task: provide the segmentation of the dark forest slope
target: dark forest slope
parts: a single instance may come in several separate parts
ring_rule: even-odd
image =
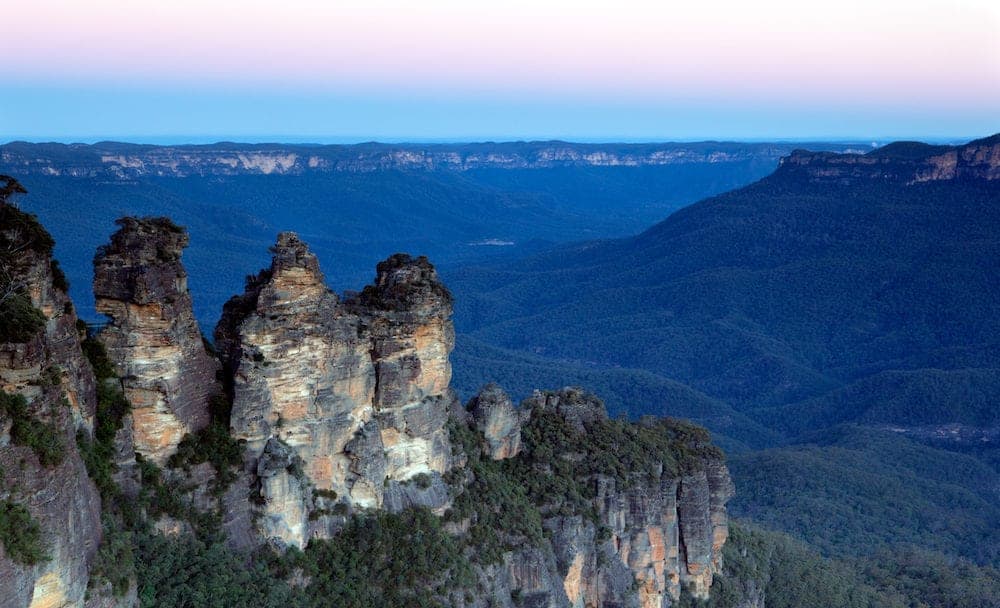
[[[883,422],[996,425],[995,416],[980,405],[996,394],[995,370],[1000,353],[1000,181],[991,178],[997,169],[987,162],[978,173],[960,168],[946,178],[933,174],[942,147],[919,148],[932,155],[915,162],[911,145],[897,158],[887,149],[869,155],[795,154],[772,175],[750,186],[691,205],[637,237],[571,246],[513,264],[467,269],[452,279],[459,301],[459,328],[481,342],[580,364],[644,369],[688,385],[782,430],[799,430],[773,408],[823,396],[827,403],[852,383],[866,382],[866,395],[890,391],[904,381],[913,399],[926,410],[937,395],[969,395],[971,402],[930,415],[883,403],[859,405],[853,413],[811,401],[809,411],[828,412],[831,423],[860,417]],[[996,145],[975,143],[962,148],[946,148],[951,154],[990,157],[1000,165]],[[885,371],[907,369],[906,380]],[[877,414],[891,407],[893,416]]]

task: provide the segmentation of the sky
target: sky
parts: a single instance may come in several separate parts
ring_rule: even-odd
[[[203,142],[222,140],[348,142],[546,139],[646,141],[708,139],[960,139],[1000,132],[1000,3],[995,0],[683,1],[508,0],[503,2],[453,1],[176,0],[153,2],[141,0],[3,0],[5,29],[0,47],[0,140]]]

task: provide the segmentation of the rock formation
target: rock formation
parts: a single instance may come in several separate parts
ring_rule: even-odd
[[[22,506],[39,526],[44,559],[35,564],[27,564],[8,555],[0,542],[0,606],[41,608],[46,607],[84,606],[90,564],[101,540],[100,499],[82,461],[75,442],[77,432],[91,435],[96,402],[94,374],[82,353],[76,326],[77,318],[58,271],[50,259],[52,240],[34,219],[0,200],[0,274],[2,278],[4,327],[32,328],[24,335],[0,335],[0,389],[8,399],[18,394],[24,398],[25,411],[18,413],[0,408],[0,502]],[[37,328],[30,323],[19,324],[10,304],[16,299],[27,307],[20,309],[21,313],[39,313]],[[19,431],[29,425],[35,430]]]
[[[634,424],[609,420],[601,400],[581,390],[538,391],[517,408],[499,386],[489,384],[463,409],[451,391],[449,354],[454,344],[451,296],[426,258],[397,254],[378,264],[375,283],[343,300],[326,287],[316,258],[294,233],[279,234],[270,268],[248,278],[246,292],[229,300],[214,334],[223,369],[204,351],[179,258],[188,236],[168,220],[124,218],[118,231],[96,256],[94,286],[99,308],[112,320],[99,334],[133,408],[105,455],[104,467],[126,469],[135,450],[164,468],[127,481],[181,493],[185,512],[162,512],[143,502],[143,517],[162,535],[192,534],[208,514],[232,547],[297,546],[338,533],[353,512],[423,507],[443,516],[444,528],[461,539],[480,592],[449,595],[465,608],[496,606],[664,608],[673,604],[683,588],[706,598],[727,535],[726,502],[733,492],[727,469],[703,430],[677,421]],[[82,355],[75,314],[50,260],[50,239],[22,255],[0,257],[6,276],[16,276],[15,295],[38,313],[23,325],[31,330],[5,336],[0,346],[0,387],[5,392],[0,423],[0,502],[23,505],[43,532],[47,559],[29,565],[0,550],[0,607],[103,607],[136,605],[135,584],[123,597],[112,597],[110,581],[100,582],[85,595],[101,536],[101,501],[73,439],[94,436],[96,402],[94,373]],[[214,444],[186,443],[176,459],[170,459],[182,436],[209,425],[209,399],[223,390],[231,399],[230,438],[216,436]],[[52,430],[62,448],[57,458],[25,440],[17,426],[25,415]],[[475,518],[517,508],[511,528],[530,515],[534,531],[483,528]],[[237,475],[213,461],[194,459],[198,449],[242,450],[243,468]],[[24,234],[5,217],[0,236],[5,246]],[[25,397],[24,412],[6,405],[14,392]],[[219,431],[217,410],[213,423],[197,442]]]
[[[397,509],[416,504],[441,508],[448,500],[439,476],[450,468],[451,454],[445,427],[451,397],[449,353],[454,343],[450,297],[426,259],[397,255],[379,264],[376,283],[345,303],[325,286],[317,259],[294,233],[282,233],[278,238],[271,267],[248,280],[246,292],[228,301],[214,337],[232,378],[232,435],[245,441],[260,481],[261,533],[301,547],[309,537],[329,535],[335,501],[347,507],[383,507]],[[421,483],[406,483],[421,474]]]
[[[482,432],[488,443],[490,457],[496,460],[500,460],[516,456],[521,450],[521,417],[515,408],[509,396],[497,384],[489,384],[469,403],[469,410],[477,429]]]
[[[187,233],[166,218],[123,218],[117,222],[121,228],[111,237],[111,242],[98,250],[94,260],[95,275],[93,284],[97,310],[109,317],[110,323],[99,334],[122,381],[126,396],[132,405],[131,428],[135,451],[162,466],[185,434],[202,429],[209,421],[208,399],[221,391],[215,380],[218,363],[205,352],[201,334],[193,315],[186,274],[181,261],[181,252],[188,243]]]
[[[557,570],[539,573],[546,561],[522,552],[516,566],[509,564],[493,584],[516,589],[538,606],[589,606],[632,605],[644,608],[659,608],[673,604],[684,586],[696,597],[706,598],[714,575],[722,570],[721,552],[728,530],[725,504],[733,494],[733,486],[723,460],[711,450],[684,463],[682,476],[660,468],[648,474],[636,472],[626,481],[603,474],[593,474],[586,482],[593,485],[596,521],[581,513],[567,513],[561,508],[545,515],[543,525],[547,530]],[[487,431],[498,426],[482,423],[486,420],[521,420],[516,429],[505,429],[501,436],[520,436],[520,424],[530,423],[532,412],[547,410],[556,412],[566,423],[581,433],[594,433],[607,418],[603,404],[593,396],[576,389],[537,393],[523,403],[519,412],[508,412],[509,400],[497,386],[488,386],[469,403],[476,428],[484,429],[488,452],[495,458],[509,458]],[[554,577],[562,582],[558,588],[540,582]],[[584,456],[573,452],[556,455],[561,458],[578,459]],[[520,456],[530,466],[538,466],[531,456]],[[486,416],[484,412],[505,412],[501,415]]]

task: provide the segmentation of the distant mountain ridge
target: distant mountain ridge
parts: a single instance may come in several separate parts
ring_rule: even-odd
[[[797,150],[779,162],[778,175],[803,174],[811,181],[819,183],[849,183],[853,180],[865,180],[880,179],[890,181],[901,181],[909,184],[962,178],[992,180],[1000,179],[1000,135],[995,135],[960,146],[932,145],[919,142],[895,142],[862,155]]]
[[[92,295],[82,287],[89,283],[91,254],[117,218],[126,215],[168,215],[187,228],[199,246],[189,251],[187,260],[196,312],[203,323],[212,323],[228,295],[242,287],[241,265],[265,250],[280,230],[292,229],[304,236],[323,257],[334,261],[327,278],[337,285],[361,287],[376,261],[401,250],[429,255],[447,273],[450,266],[482,259],[508,259],[564,242],[634,234],[689,203],[755,181],[773,171],[780,158],[802,144],[687,143],[673,144],[577,144],[558,142],[447,144],[369,144],[347,145],[221,144],[181,146],[138,145],[107,142],[91,145],[13,143],[0,146],[0,172],[16,176],[30,193],[23,203],[50,227],[82,316],[93,318]],[[823,148],[841,150],[849,146],[832,144]]]
[[[330,145],[242,144],[223,142],[205,145],[158,146],[107,142],[92,144],[69,144],[13,142],[0,146],[0,164],[8,171],[20,174],[128,179],[144,176],[239,175],[296,175],[332,172],[365,172],[385,170],[410,170],[535,169],[561,167],[637,167],[700,163],[730,163],[764,159],[776,160],[794,149],[794,144],[710,142],[688,143],[602,144],[545,141],[524,142],[449,144],[380,144]],[[818,144],[822,149],[849,150],[858,146],[839,144]]]

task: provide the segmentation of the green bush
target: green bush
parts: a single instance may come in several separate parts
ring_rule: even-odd
[[[461,447],[468,459],[466,469],[472,473],[472,481],[463,488],[464,474],[457,470],[446,477],[457,493],[452,508],[446,513],[445,520],[458,522],[470,518],[472,522],[466,542],[478,563],[487,564],[499,562],[504,552],[516,548],[526,542],[536,545],[543,539],[542,516],[530,498],[521,479],[512,473],[509,462],[493,460],[484,454],[482,448],[485,440],[479,432],[452,418],[447,422],[452,445]]]
[[[36,308],[32,304],[29,298],[22,294],[13,294],[0,302],[0,343],[23,343],[32,340],[46,323],[46,317]]]
[[[130,410],[130,405],[120,387],[113,381],[115,373],[102,343],[91,336],[82,341],[82,348],[92,367],[97,378],[96,392],[97,400],[93,440],[82,428],[77,434],[77,446],[88,472],[101,494],[105,510],[117,510],[132,524],[139,517],[132,503],[121,499],[121,492],[113,478],[117,468],[115,461],[115,436],[123,426],[124,418]]]
[[[215,491],[222,492],[236,477],[233,469],[241,467],[243,460],[243,446],[241,442],[231,437],[228,428],[219,422],[214,421],[195,434],[186,433],[178,445],[177,450],[169,459],[167,465],[172,468],[189,469],[191,466],[207,462],[217,471]]]
[[[97,586],[103,581],[110,582],[113,594],[120,597],[124,595],[128,589],[132,578],[136,572],[136,562],[134,552],[134,543],[133,532],[122,528],[110,515],[106,514],[102,517],[103,533],[102,542],[91,566],[89,586],[92,588]]]
[[[105,347],[99,340],[92,336],[87,336],[81,343],[82,350],[90,363],[96,376],[100,380],[118,377],[114,368],[110,360]],[[83,328],[86,329],[85,323]]]
[[[335,605],[345,608],[366,608],[372,606],[449,606],[448,595],[457,590],[471,587],[475,580],[470,564],[463,555],[461,544],[442,529],[440,519],[424,509],[411,509],[398,514],[379,512],[355,516],[337,536],[329,540],[312,541],[304,553],[299,556],[291,555],[291,563],[283,565],[301,568],[311,579],[305,591],[311,606]]]
[[[77,447],[88,473],[89,477],[93,480],[101,495],[105,508],[110,508],[110,501],[120,497],[120,492],[113,478],[115,470],[113,445],[99,441],[92,441],[84,429],[79,429],[76,436]]]
[[[65,448],[62,437],[54,424],[39,421],[29,412],[25,398],[19,394],[10,394],[0,391],[0,409],[6,416],[12,420],[11,439],[15,444],[30,447],[44,466],[53,466],[61,463],[65,454]]]
[[[0,538],[7,554],[14,561],[27,565],[33,565],[48,559],[42,539],[40,527],[24,506],[4,499],[0,504]]]
[[[438,607],[454,605],[453,594],[474,589],[475,579],[471,566],[462,552],[462,544],[442,530],[440,519],[423,509],[415,509],[396,514],[378,512],[352,516],[341,533],[332,539],[313,541],[304,552],[293,548],[282,554],[263,547],[251,558],[228,549],[222,542],[199,539],[188,535],[170,537],[144,532],[133,535],[140,607],[181,607],[247,606],[285,608],[336,606],[347,608],[378,606]],[[301,575],[306,583],[294,587],[287,582],[295,574]]]
[[[210,424],[194,434],[186,434],[179,444],[176,452],[170,458],[167,463],[169,467],[187,470],[192,466],[206,462],[210,463],[217,472],[214,491],[221,494],[237,477],[233,469],[237,469],[242,466],[244,446],[242,442],[231,437],[228,430],[232,404],[225,395],[215,395],[209,399],[208,407],[210,416]]]
[[[286,581],[268,572],[261,563],[249,563],[246,556],[232,551],[220,542],[206,542],[187,535],[168,537],[157,534],[141,533],[134,536],[134,548],[136,559],[139,607],[144,608],[212,608],[220,606],[246,606],[258,608],[303,608],[307,606],[301,592],[295,593]]]
[[[50,256],[55,242],[35,216],[6,203],[6,197],[0,196],[0,224],[4,229],[0,234],[0,250],[5,251],[33,252],[41,256]],[[25,193],[22,187],[18,192]],[[1,181],[7,176],[0,176]]]

